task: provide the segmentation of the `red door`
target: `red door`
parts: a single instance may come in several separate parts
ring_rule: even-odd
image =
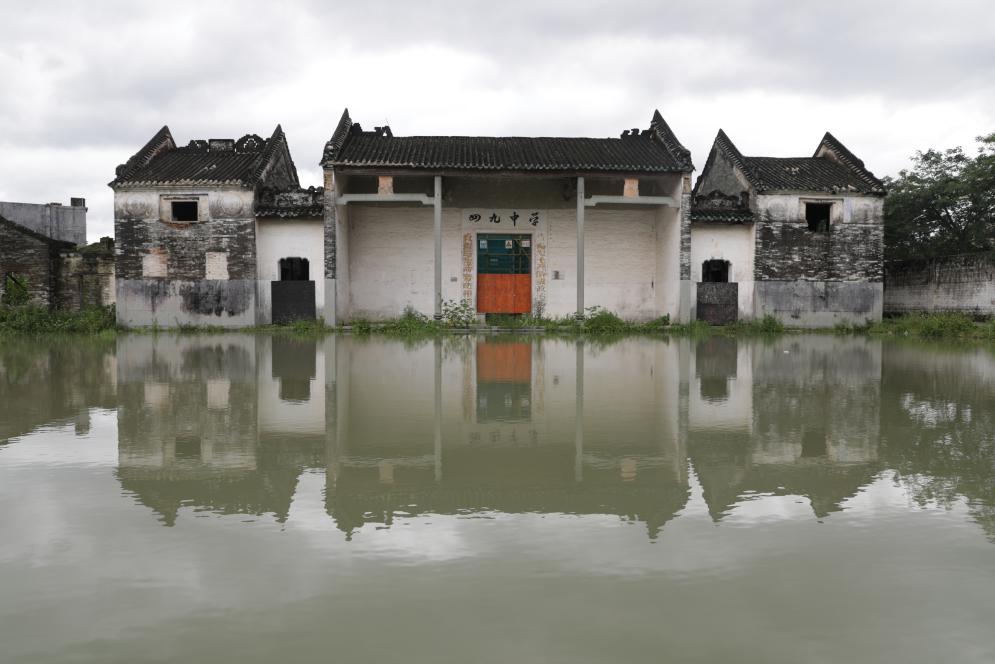
[[[526,314],[531,312],[531,235],[478,234],[477,238],[478,244],[477,311],[481,313]]]

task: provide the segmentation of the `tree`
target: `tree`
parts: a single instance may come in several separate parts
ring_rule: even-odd
[[[979,148],[976,156],[970,157],[959,147],[942,151],[932,149],[915,154],[911,170],[902,170],[897,179],[885,178],[889,192],[884,205],[886,261],[894,261],[962,253],[995,250],[995,133],[978,138]]]

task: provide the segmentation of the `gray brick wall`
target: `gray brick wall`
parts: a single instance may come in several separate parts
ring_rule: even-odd
[[[117,219],[115,221],[115,236],[118,248],[116,264],[118,279],[143,279],[143,257],[156,249],[166,253],[168,280],[203,280],[205,276],[206,252],[227,252],[229,280],[252,280],[256,278],[255,218],[213,220],[188,224],[168,224],[155,219]]]
[[[324,176],[324,235],[325,279],[336,279],[336,237],[337,215],[335,205],[336,190],[335,192],[333,174],[330,169],[326,169]]]
[[[16,227],[0,222],[0,289],[3,289],[3,280],[9,272],[19,275],[25,282],[31,301],[36,304],[50,306],[54,289],[54,258],[58,255],[53,252],[51,244],[30,234],[20,231]]]
[[[763,219],[757,222],[756,243],[755,280],[762,281],[855,281],[879,282],[883,281],[883,225],[879,223],[835,223],[830,231],[821,233],[810,231],[805,220],[776,221]]]

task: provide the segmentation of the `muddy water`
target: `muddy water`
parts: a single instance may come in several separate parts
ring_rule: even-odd
[[[126,336],[110,342],[0,342],[0,662],[287,661],[402,662],[992,662],[995,651],[995,356],[988,350],[900,345],[865,339],[807,335],[768,342],[713,338],[702,341],[632,339],[611,343],[492,337],[410,342],[345,337],[315,341],[252,335],[170,336]]]

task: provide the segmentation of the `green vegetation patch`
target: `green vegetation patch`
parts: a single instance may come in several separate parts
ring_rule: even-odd
[[[967,315],[956,313],[911,313],[895,318],[888,318],[870,326],[869,330],[870,334],[926,339],[995,339],[995,320],[979,324]]]
[[[115,310],[113,306],[105,307],[89,307],[76,312],[49,309],[34,305],[0,306],[0,333],[15,334],[113,334],[117,330]]]

